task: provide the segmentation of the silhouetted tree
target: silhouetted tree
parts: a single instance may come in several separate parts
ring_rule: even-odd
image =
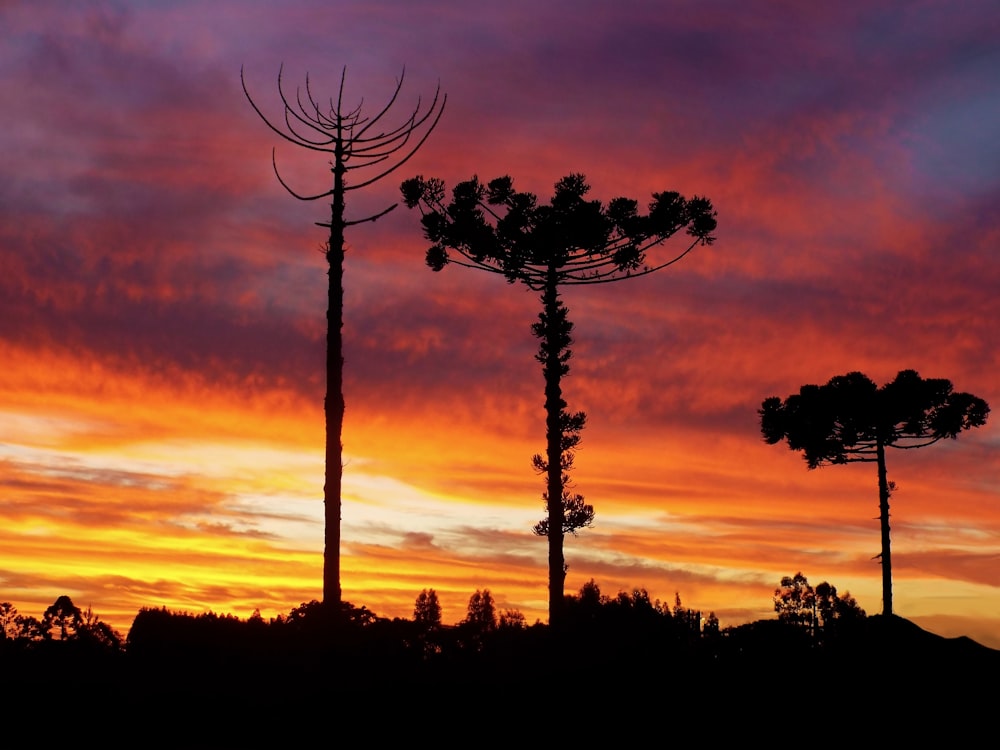
[[[683,606],[679,592],[675,592],[675,602],[672,613],[674,622],[679,632],[683,632],[689,636],[698,636],[701,632],[701,612]]]
[[[711,611],[705,621],[703,628],[702,633],[705,638],[717,638],[720,634],[720,623],[718,618],[714,611]]]
[[[497,629],[497,619],[494,599],[488,588],[481,591],[477,590],[470,598],[467,608],[467,615],[462,623],[479,632],[487,632]]]
[[[833,604],[829,615],[832,622],[855,621],[866,618],[866,613],[849,591],[845,591],[843,595],[837,595],[836,589],[832,587],[833,591]],[[823,584],[816,588],[818,592]]]
[[[848,591],[841,598],[838,594],[836,587],[825,581],[814,587],[809,584],[807,578],[800,572],[793,576],[782,577],[780,587],[775,589],[773,598],[774,608],[779,621],[807,629],[816,641],[825,641],[835,636],[842,625],[864,619],[866,615]]]
[[[48,640],[50,636],[48,630],[40,620],[33,616],[27,615],[18,615],[16,620],[18,629],[17,639],[26,642],[38,642]]]
[[[590,610],[595,609],[608,601],[606,597],[602,594],[599,586],[592,577],[588,582],[584,583],[581,587],[578,594],[578,601],[583,608]]]
[[[17,637],[19,632],[18,619],[18,612],[15,606],[10,602],[0,602],[0,640],[12,640]]]
[[[818,620],[821,626],[825,638],[835,634],[843,625],[862,620],[866,617],[866,613],[858,604],[850,592],[845,591],[842,596],[838,594],[836,587],[824,581],[815,587],[815,603]]]
[[[440,626],[442,614],[441,608],[437,594],[434,589],[425,589],[416,597],[413,616],[414,621],[426,628],[432,628]]]
[[[342,475],[342,435],[345,406],[343,392],[343,266],[345,251],[345,228],[361,223],[377,220],[395,208],[397,204],[361,219],[349,220],[345,218],[346,193],[374,184],[407,162],[423,144],[439,122],[447,97],[440,97],[440,86],[425,111],[419,101],[397,126],[386,129],[382,123],[396,102],[403,83],[402,74],[386,105],[371,117],[362,115],[362,103],[351,109],[343,101],[346,72],[344,67],[336,101],[321,104],[313,95],[307,74],[304,92],[297,88],[293,97],[287,93],[279,70],[277,88],[283,107],[283,118],[277,125],[263,113],[250,95],[241,68],[241,81],[245,95],[256,113],[277,135],[299,147],[332,155],[333,188],[316,194],[303,195],[292,189],[279,174],[273,151],[272,162],[278,182],[295,198],[304,201],[332,198],[330,223],[316,222],[331,231],[324,251],[329,267],[325,416],[326,438],[324,499],[325,507],[325,538],[323,584],[323,601],[334,605],[334,611],[339,613],[341,600],[340,561],[341,487]]]
[[[816,622],[816,609],[817,605],[815,591],[803,574],[799,572],[792,576],[786,576],[781,579],[780,587],[775,589],[773,599],[774,609],[780,621],[814,629]]]
[[[945,438],[955,438],[962,431],[985,424],[990,409],[984,400],[970,394],[954,392],[951,381],[944,379],[923,379],[913,370],[899,371],[894,381],[879,387],[859,371],[832,378],[825,386],[806,385],[783,401],[777,397],[766,398],[759,412],[762,433],[766,442],[772,445],[786,439],[791,450],[802,451],[810,470],[822,465],[855,462],[877,462],[880,504],[881,554],[884,616],[893,614],[892,603],[889,500],[895,485],[887,479],[885,452],[887,448],[909,449],[927,446]]]
[[[498,629],[515,630],[524,630],[527,626],[526,619],[523,613],[516,609],[510,608],[504,610],[499,614],[497,624]]]
[[[47,638],[51,638],[54,630],[58,633],[58,640],[65,641],[76,637],[83,623],[82,611],[75,606],[69,596],[63,595],[58,597],[54,603],[47,608],[43,614],[42,623],[42,628]]]
[[[553,626],[562,620],[566,566],[563,550],[564,535],[591,525],[595,511],[580,494],[568,491],[570,469],[585,421],[585,412],[568,412],[562,396],[561,378],[569,373],[573,327],[559,293],[563,286],[607,283],[645,275],[675,263],[699,245],[712,243],[717,218],[709,200],[697,197],[687,200],[676,192],[654,193],[647,214],[640,214],[636,200],[618,197],[606,205],[585,198],[590,189],[583,175],[571,174],[558,181],[550,204],[541,206],[533,193],[515,191],[510,177],[501,177],[484,185],[476,178],[457,184],[447,205],[443,181],[419,176],[404,182],[401,189],[407,207],[420,207],[425,236],[433,243],[427,252],[427,264],[437,272],[450,263],[502,275],[510,283],[519,282],[541,295],[542,310],[531,332],[541,341],[536,359],[541,363],[545,382],[546,452],[531,459],[535,469],[547,477],[543,498],[548,514],[532,530],[549,541],[549,616]],[[671,258],[647,265],[646,252],[684,229],[693,241]]]
[[[89,605],[86,610],[81,613],[81,621],[77,633],[77,639],[110,651],[119,651],[123,648],[124,640],[121,634],[106,622],[102,621]]]

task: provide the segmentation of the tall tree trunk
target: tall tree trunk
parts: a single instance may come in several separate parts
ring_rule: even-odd
[[[883,599],[883,616],[889,616],[893,614],[891,568],[889,509],[890,487],[887,478],[884,443],[880,437],[876,439],[876,448],[880,502],[881,550],[881,555]]]
[[[564,490],[562,460],[562,415],[566,403],[562,398],[561,377],[568,368],[565,363],[569,338],[558,294],[558,278],[554,270],[550,270],[547,283],[542,297],[543,309],[540,320],[544,336],[541,345],[545,383],[547,485],[549,592],[549,618],[551,626],[561,626],[563,618],[564,600],[565,562],[563,549],[565,510],[563,502]]]
[[[342,457],[342,436],[345,408],[343,389],[343,312],[344,230],[345,182],[344,145],[338,129],[333,170],[334,186],[329,243],[326,256],[329,264],[327,349],[326,356],[327,388],[324,403],[326,440],[325,452],[324,513],[325,526],[323,578],[323,602],[335,612],[339,612],[342,599],[340,568]]]

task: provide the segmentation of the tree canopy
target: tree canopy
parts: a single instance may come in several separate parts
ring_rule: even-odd
[[[775,589],[773,599],[774,609],[778,616],[779,621],[808,628],[817,640],[821,637],[830,638],[836,636],[838,627],[864,619],[866,615],[848,591],[839,596],[835,586],[825,581],[814,587],[809,584],[807,578],[800,572],[793,576],[786,576],[781,579],[780,587]]]
[[[435,590],[431,589],[423,589],[417,597],[415,601],[413,616],[413,620],[424,627],[431,628],[441,626],[442,611],[438,596]]]
[[[806,385],[783,401],[777,397],[766,398],[759,412],[764,440],[772,445],[786,439],[791,450],[802,451],[810,469],[824,464],[841,464],[854,461],[877,461],[877,445],[900,449],[923,447],[947,438],[955,439],[961,431],[984,425],[990,409],[984,400],[967,393],[954,392],[951,381],[944,379],[923,379],[915,370],[902,370],[893,381],[880,387],[859,371],[831,378],[826,385]]]
[[[450,203],[445,204],[445,186],[442,180],[419,176],[403,182],[402,193],[407,207],[420,207],[425,235],[433,243],[425,256],[431,269],[440,270],[449,263],[499,273],[511,282],[520,281],[532,289],[542,290],[553,273],[561,286],[602,283],[651,273],[677,262],[700,244],[713,244],[717,217],[709,199],[696,196],[688,200],[675,191],[654,192],[646,214],[641,214],[636,200],[620,197],[606,204],[586,198],[591,188],[582,174],[570,174],[557,181],[550,204],[541,204],[532,192],[516,192],[510,176],[499,177],[484,185],[476,177],[455,186]],[[682,230],[691,238],[690,244],[679,252],[652,264],[647,262],[647,252]]]
[[[497,629],[497,617],[494,599],[489,589],[476,590],[469,600],[467,607],[467,613],[463,623],[471,628],[480,632],[487,632]]]

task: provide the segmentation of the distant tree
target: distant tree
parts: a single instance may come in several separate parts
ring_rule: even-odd
[[[792,450],[802,451],[810,470],[822,465],[855,462],[877,463],[880,506],[883,615],[893,614],[889,514],[889,498],[896,485],[887,479],[886,448],[909,449],[927,446],[946,438],[956,438],[960,432],[985,424],[990,409],[984,400],[967,393],[954,392],[951,381],[944,379],[923,379],[913,370],[899,371],[894,381],[879,387],[859,371],[832,378],[825,386],[806,385],[783,401],[777,397],[765,399],[759,412],[762,433],[766,442],[773,445],[785,439]]]
[[[587,610],[594,610],[607,602],[607,598],[602,594],[599,586],[593,578],[581,586],[578,596],[579,604]]]
[[[508,608],[499,613],[497,625],[498,629],[515,630],[522,630],[526,628],[526,619],[522,612],[516,609]]]
[[[675,603],[673,609],[673,616],[674,622],[679,631],[687,633],[689,635],[699,635],[701,632],[701,611],[689,609],[683,606],[679,592],[675,592]]]
[[[123,649],[124,639],[120,633],[107,623],[101,620],[89,605],[81,615],[81,623],[78,629],[77,639],[110,651],[119,651]]]
[[[487,632],[497,629],[497,618],[494,599],[488,588],[481,591],[477,590],[469,599],[466,617],[463,623],[479,632]]]
[[[807,578],[800,572],[793,576],[786,576],[781,579],[781,586],[774,591],[774,608],[778,616],[779,621],[800,626],[805,629],[818,641],[824,641],[836,635],[845,625],[865,619],[866,613],[847,591],[843,597],[838,596],[836,587],[825,581],[814,587],[809,584]]]
[[[845,592],[843,596],[838,595],[836,587],[824,581],[815,587],[815,597],[817,616],[824,635],[828,636],[833,635],[844,625],[865,619],[866,614],[849,592]]]
[[[54,603],[44,611],[42,621],[42,627],[47,638],[53,637],[53,630],[58,634],[58,640],[63,641],[76,638],[83,623],[82,611],[75,606],[69,596],[63,595],[58,597]]]
[[[562,378],[569,373],[573,327],[559,293],[564,286],[609,283],[652,273],[675,263],[699,245],[712,244],[717,215],[706,198],[687,199],[675,192],[654,193],[647,214],[640,214],[637,201],[618,197],[606,205],[586,198],[590,188],[582,174],[570,174],[557,182],[550,204],[540,206],[535,194],[515,191],[511,177],[501,177],[483,185],[475,177],[454,187],[451,201],[446,203],[444,182],[418,176],[402,183],[405,205],[420,208],[425,236],[433,243],[426,253],[427,264],[437,272],[450,263],[493,273],[541,294],[542,312],[531,330],[540,343],[536,359],[541,363],[545,382],[546,452],[532,457],[533,467],[547,478],[543,499],[547,513],[532,531],[549,539],[549,618],[553,626],[561,623],[564,606],[565,559],[563,549],[564,535],[592,525],[594,510],[581,495],[570,491],[570,471],[586,417],[584,412],[568,412],[562,394]],[[646,252],[684,230],[692,241],[673,256],[647,265]]]
[[[703,636],[707,638],[717,638],[720,634],[720,622],[714,611],[710,612],[705,621],[702,632]]]
[[[631,592],[621,591],[613,598],[609,598],[602,603],[601,619],[620,632],[630,631],[637,637],[642,633],[660,632],[662,628],[667,627],[672,621],[669,605],[664,604],[657,600],[652,600],[648,591],[644,588],[634,588]]]
[[[14,640],[18,635],[20,629],[18,625],[18,612],[15,606],[10,602],[0,602],[0,640]]]
[[[830,623],[836,618],[837,606],[839,599],[836,587],[824,581],[816,586],[813,591],[814,595],[814,603],[817,620],[824,626]]]
[[[416,599],[413,616],[414,622],[418,623],[425,628],[433,628],[441,625],[442,612],[436,591],[433,589],[423,589]]]
[[[30,615],[18,615],[16,620],[17,626],[17,635],[15,639],[26,642],[36,642],[48,640],[50,636],[49,632],[44,625],[42,621]]]
[[[773,599],[774,609],[780,621],[803,626],[811,629],[815,627],[816,617],[816,600],[815,591],[803,574],[799,572],[792,576],[786,576],[782,578],[780,587],[775,589]]]
[[[845,591],[843,595],[835,598],[835,602],[832,611],[832,617],[834,622],[856,621],[866,618],[866,613],[849,591]]]
[[[273,151],[272,162],[277,179],[289,194],[302,201],[332,198],[330,223],[317,223],[331,231],[324,252],[329,265],[327,351],[327,391],[325,401],[326,444],[324,497],[325,507],[325,537],[323,587],[323,600],[336,613],[341,611],[340,544],[342,461],[342,436],[345,406],[343,392],[343,281],[346,228],[362,223],[375,221],[395,208],[396,203],[377,213],[355,220],[345,219],[346,193],[372,185],[387,176],[410,160],[438,124],[448,97],[440,97],[440,86],[425,111],[419,101],[397,126],[386,129],[382,123],[395,103],[404,81],[401,75],[387,104],[373,116],[362,116],[362,103],[351,109],[343,104],[346,71],[344,67],[336,102],[331,98],[328,105],[315,98],[306,75],[304,92],[297,88],[293,97],[286,92],[279,69],[277,88],[283,107],[283,118],[276,125],[259,107],[249,93],[241,68],[243,90],[252,108],[270,129],[283,139],[301,148],[331,155],[332,188],[313,195],[302,195],[291,188],[279,174]],[[349,173],[354,173],[354,180],[348,180]]]

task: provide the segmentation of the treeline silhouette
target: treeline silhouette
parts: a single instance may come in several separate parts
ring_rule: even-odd
[[[644,588],[605,596],[593,579],[564,600],[566,619],[562,627],[528,623],[518,610],[499,610],[489,589],[473,593],[463,621],[443,625],[437,592],[427,588],[416,597],[413,619],[381,617],[365,607],[342,602],[339,612],[315,600],[267,620],[257,612],[245,620],[229,614],[175,612],[165,608],[140,608],[125,639],[91,612],[81,612],[67,596],[60,597],[39,619],[18,613],[9,603],[0,604],[4,637],[0,644],[5,706],[29,703],[59,680],[85,680],[89,689],[74,694],[74,709],[87,714],[113,702],[119,710],[150,718],[168,713],[182,722],[217,721],[213,713],[221,704],[270,724],[301,711],[333,706],[346,710],[376,701],[384,708],[415,709],[474,697],[486,707],[545,701],[568,710],[584,693],[589,701],[627,701],[642,707],[665,701],[675,707],[699,708],[709,700],[720,706],[764,706],[807,688],[809,696],[832,706],[876,697],[888,679],[896,696],[918,701],[961,701],[967,706],[987,696],[976,680],[1000,669],[1000,653],[965,638],[949,639],[936,636],[897,616],[867,616],[853,598],[825,582],[813,588],[801,573],[783,578],[773,597],[777,618],[721,628],[717,616],[685,607],[678,594],[671,604],[652,599]]]

